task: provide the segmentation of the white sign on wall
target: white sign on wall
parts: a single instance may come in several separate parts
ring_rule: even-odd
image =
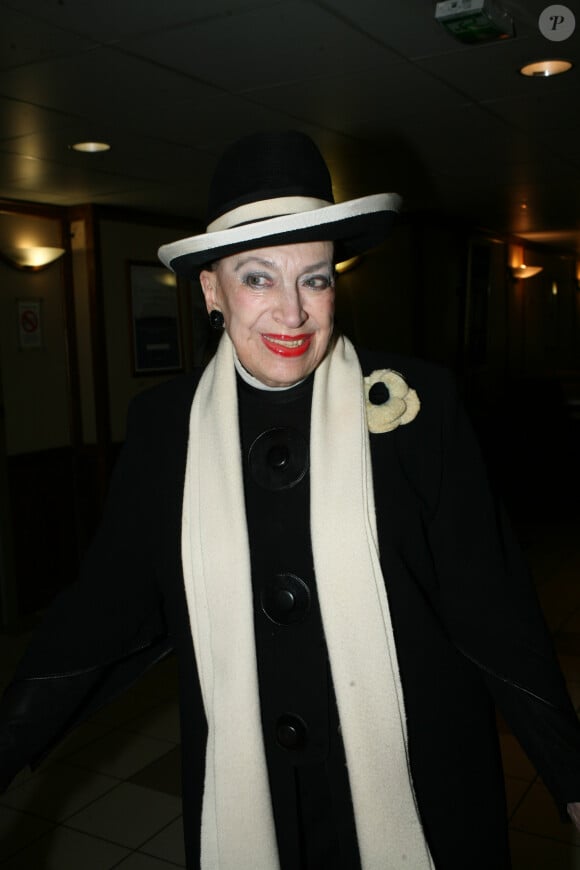
[[[17,306],[19,347],[24,350],[41,348],[43,346],[42,327],[42,300],[37,299],[35,300],[17,300]]]

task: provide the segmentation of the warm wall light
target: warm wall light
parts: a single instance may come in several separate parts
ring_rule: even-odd
[[[20,270],[34,272],[42,270],[61,257],[65,252],[64,248],[41,246],[32,246],[28,247],[13,247],[3,248],[0,252],[0,257],[6,262],[13,267]]]
[[[513,277],[517,279],[527,279],[541,272],[544,268],[540,266],[530,266],[525,263],[524,254],[524,249],[522,245],[514,244],[509,245],[509,266]]]
[[[71,146],[70,146],[73,150],[86,153],[97,153],[110,150],[111,147],[109,143],[94,141],[77,142]]]
[[[518,267],[512,267],[512,275],[517,279],[526,279],[534,276],[542,271],[544,267],[532,266],[528,266],[523,264]]]
[[[359,264],[362,259],[360,255],[343,261],[336,264],[335,269],[338,274],[343,274],[353,269]]]
[[[571,62],[564,60],[546,60],[530,63],[524,66],[520,70],[521,74],[528,77],[548,77],[564,73],[570,70],[573,66]]]

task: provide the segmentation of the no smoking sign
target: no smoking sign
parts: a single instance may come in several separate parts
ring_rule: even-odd
[[[19,345],[21,349],[25,349],[38,348],[42,347],[41,300],[21,300],[17,301],[18,319]]]

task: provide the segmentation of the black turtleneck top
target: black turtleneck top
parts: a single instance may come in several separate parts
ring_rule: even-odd
[[[277,837],[282,870],[355,870],[360,866],[345,758],[317,595],[310,532],[309,444],[311,401],[314,375],[296,386],[282,391],[263,391],[250,386],[238,376],[239,419],[243,461],[243,476],[252,573],[255,630],[262,724]]]

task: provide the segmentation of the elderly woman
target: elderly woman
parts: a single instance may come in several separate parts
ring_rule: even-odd
[[[562,811],[580,796],[580,732],[521,558],[490,493],[479,453],[449,378],[443,371],[413,360],[357,350],[333,329],[335,262],[381,242],[399,205],[397,196],[383,194],[334,205],[328,171],[313,142],[299,133],[249,136],[226,151],[213,179],[207,232],[161,248],[161,260],[181,275],[199,275],[212,326],[223,332],[216,355],[202,374],[180,378],[139,397],[131,407],[126,444],[116,470],[103,523],[86,560],[81,581],[57,599],[7,691],[0,721],[0,772],[5,784],[23,764],[39,759],[61,735],[173,648],[178,656],[182,718],[184,820],[188,867],[246,870],[465,870],[509,868],[503,781],[494,722],[494,701],[515,730]]]

